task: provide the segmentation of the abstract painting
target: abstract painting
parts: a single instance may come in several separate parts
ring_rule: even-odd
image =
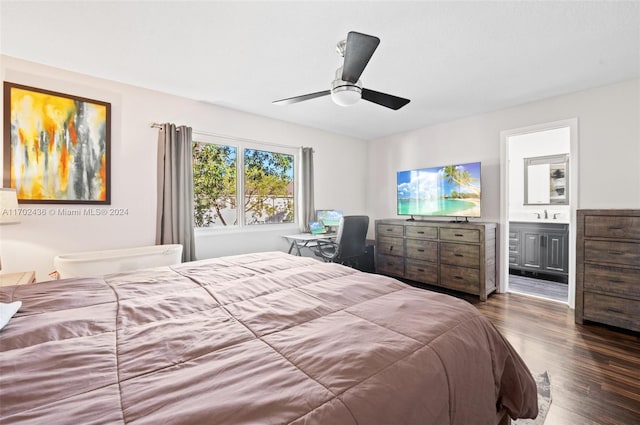
[[[110,103],[4,82],[4,186],[17,189],[19,203],[110,204]]]

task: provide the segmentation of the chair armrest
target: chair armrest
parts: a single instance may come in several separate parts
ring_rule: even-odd
[[[338,245],[334,242],[327,240],[317,240],[317,249],[316,254],[326,260],[331,260],[337,256],[338,250]]]

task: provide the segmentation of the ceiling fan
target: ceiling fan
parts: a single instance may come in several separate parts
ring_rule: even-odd
[[[359,78],[380,42],[379,38],[373,36],[351,31],[345,39],[337,43],[337,52],[344,58],[343,65],[336,70],[335,77],[330,90],[326,90],[308,94],[274,101],[273,104],[286,105],[300,102],[324,96],[331,95],[333,101],[340,106],[349,106],[358,102],[361,98],[391,109],[397,110],[409,103],[411,100],[364,88]]]

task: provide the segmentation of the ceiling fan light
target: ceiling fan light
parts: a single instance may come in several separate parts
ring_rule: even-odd
[[[344,86],[336,87],[331,91],[331,95],[332,99],[337,105],[347,107],[356,104],[361,98],[361,88],[353,85],[346,85]]]

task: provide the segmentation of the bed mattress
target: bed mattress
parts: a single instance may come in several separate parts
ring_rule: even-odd
[[[469,303],[449,296],[411,287],[390,277],[360,272],[351,268],[276,252],[217,258],[95,278],[79,278],[21,286],[0,288],[0,302],[22,301],[22,308],[0,334],[0,422],[44,424],[367,424],[494,424],[498,410],[503,409],[513,418],[537,416],[536,383],[520,357],[494,326]]]

